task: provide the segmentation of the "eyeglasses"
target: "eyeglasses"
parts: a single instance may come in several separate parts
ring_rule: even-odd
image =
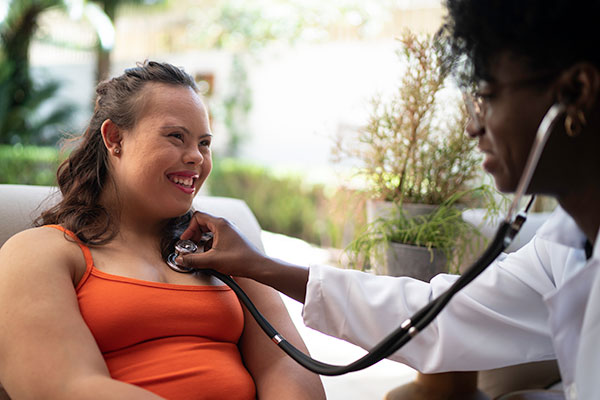
[[[470,120],[475,123],[475,130],[481,130],[484,126],[487,109],[487,96],[482,95],[478,90],[473,90],[471,91],[463,91],[463,98]],[[494,83],[494,94],[498,94],[500,90],[511,88],[515,90],[538,85],[552,81],[557,76],[558,72],[557,71],[553,71],[536,76],[510,82],[498,83]]]
[[[463,97],[466,109],[469,116],[469,121],[475,122],[475,130],[479,131],[484,125],[485,116],[486,112],[486,105],[483,97],[475,91],[471,92],[463,91]]]

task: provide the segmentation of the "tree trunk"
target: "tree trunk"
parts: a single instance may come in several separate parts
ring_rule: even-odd
[[[109,78],[110,74],[111,58],[111,50],[103,49],[98,39],[96,54],[96,84]],[[103,10],[114,25],[116,17],[117,0],[107,0],[99,2],[102,6]]]
[[[17,17],[13,16],[2,28],[0,41],[5,60],[4,64],[9,66],[8,75],[3,81],[5,95],[0,101],[0,142],[9,143],[12,137],[27,135],[26,113],[10,113],[10,110],[18,109],[26,105],[32,96],[33,86],[30,74],[29,61],[29,51],[32,38],[37,28],[37,21],[40,14],[47,9],[56,5],[54,1],[34,2],[26,7],[22,8],[21,12]]]

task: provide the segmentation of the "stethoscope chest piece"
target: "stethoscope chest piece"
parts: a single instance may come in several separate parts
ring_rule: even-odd
[[[191,268],[186,267],[177,264],[175,260],[178,256],[183,255],[194,253],[198,252],[198,246],[193,242],[189,240],[181,240],[176,243],[175,248],[175,252],[170,254],[167,258],[167,265],[173,270],[180,273],[192,273],[197,270]]]

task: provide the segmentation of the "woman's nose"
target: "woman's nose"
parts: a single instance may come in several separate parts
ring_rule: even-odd
[[[198,147],[194,146],[194,147],[187,150],[184,155],[184,161],[186,164],[199,165],[203,163],[204,157],[202,153]]]

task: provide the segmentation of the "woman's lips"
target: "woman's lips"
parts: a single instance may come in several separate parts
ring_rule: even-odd
[[[193,194],[195,191],[195,183],[198,177],[198,174],[185,171],[184,172],[178,173],[168,174],[167,176],[169,181],[175,185],[178,188],[187,194]]]
[[[187,194],[193,194],[195,190],[195,188],[193,187],[187,187],[176,183],[171,181],[176,187]]]

